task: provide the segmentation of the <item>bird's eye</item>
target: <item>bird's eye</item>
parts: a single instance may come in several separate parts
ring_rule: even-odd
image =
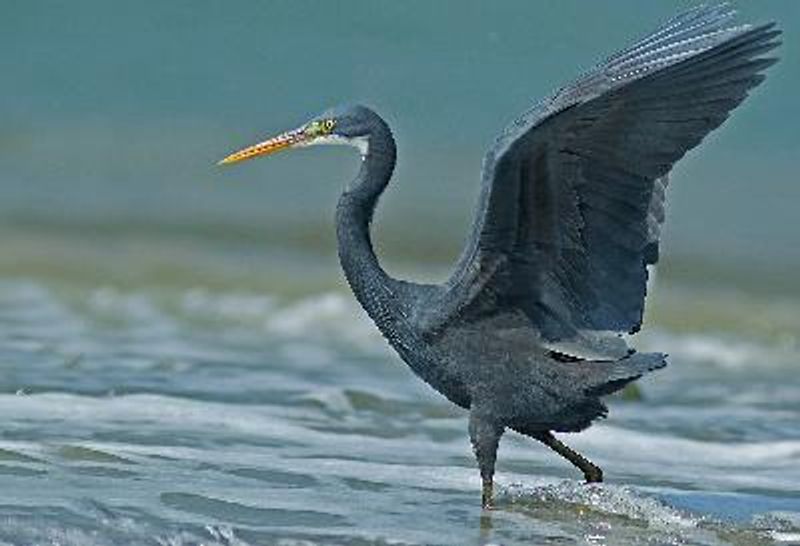
[[[335,120],[331,119],[325,119],[323,123],[323,127],[326,131],[330,131],[334,128],[335,124]]]

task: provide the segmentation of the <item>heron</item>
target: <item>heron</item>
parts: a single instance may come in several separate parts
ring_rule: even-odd
[[[609,412],[602,398],[666,364],[666,354],[637,352],[627,338],[641,329],[649,268],[657,263],[669,173],[673,165],[725,119],[765,77],[764,71],[778,59],[766,55],[780,44],[775,24],[734,24],[735,10],[727,4],[697,7],[681,13],[629,47],[614,54],[531,107],[502,131],[484,158],[476,213],[464,248],[450,276],[439,285],[396,279],[383,269],[373,249],[370,226],[378,200],[390,181],[396,162],[396,144],[387,122],[370,108],[359,105],[334,107],[295,129],[228,155],[219,164],[229,164],[294,148],[325,144],[348,145],[360,150],[361,161],[357,176],[342,192],[334,215],[339,258],[346,280],[360,304],[409,369],[450,401],[468,411],[468,433],[481,477],[483,509],[493,506],[493,481],[500,438],[508,429],[537,440],[581,470],[586,483],[603,481],[603,470],[554,435],[582,431]]]

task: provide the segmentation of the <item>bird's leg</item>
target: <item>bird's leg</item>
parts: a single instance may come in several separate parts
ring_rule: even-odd
[[[482,487],[481,504],[482,508],[487,509],[491,509],[493,506],[493,469],[491,474],[487,477],[483,475],[483,471],[481,472],[482,476]]]
[[[482,480],[482,508],[487,509],[492,508],[493,488],[493,481],[498,445],[504,429],[495,423],[489,416],[487,412],[483,412],[474,406],[470,409],[469,432],[473,450],[477,459]]]
[[[542,433],[537,433],[535,437],[540,441],[557,453],[566,459],[583,472],[587,483],[598,483],[603,481],[603,470],[577,452],[573,450],[559,440],[550,432],[544,432]]]

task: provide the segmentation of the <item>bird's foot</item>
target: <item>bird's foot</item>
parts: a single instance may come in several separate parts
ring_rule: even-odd
[[[493,507],[493,481],[490,479],[484,479],[482,486],[482,508],[485,510],[491,510]]]
[[[603,473],[602,469],[596,466],[592,465],[584,469],[584,476],[587,484],[596,483],[603,483]]]

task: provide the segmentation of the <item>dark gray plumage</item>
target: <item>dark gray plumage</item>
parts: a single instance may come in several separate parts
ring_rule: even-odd
[[[338,142],[358,144],[364,158],[358,176],[340,197],[336,218],[340,260],[353,293],[387,339],[416,374],[457,405],[469,410],[469,432],[483,479],[483,505],[490,505],[497,446],[505,429],[512,429],[542,442],[580,468],[587,481],[602,481],[602,470],[557,440],[551,432],[577,432],[608,412],[599,398],[666,364],[664,354],[634,352],[621,335],[638,331],[642,323],[648,265],[656,264],[668,174],[674,163],[719,125],[764,77],[761,72],[776,60],[762,56],[777,46],[775,26],[730,25],[734,12],[726,5],[697,8],[682,14],[631,47],[616,54],[532,108],[503,131],[484,160],[481,195],[470,239],[451,277],[444,285],[423,285],[392,279],[380,266],[371,245],[369,226],[376,203],[391,177],[395,162],[395,145],[389,127],[377,114],[362,106],[332,109],[304,126],[224,159],[229,163],[291,146]]]

